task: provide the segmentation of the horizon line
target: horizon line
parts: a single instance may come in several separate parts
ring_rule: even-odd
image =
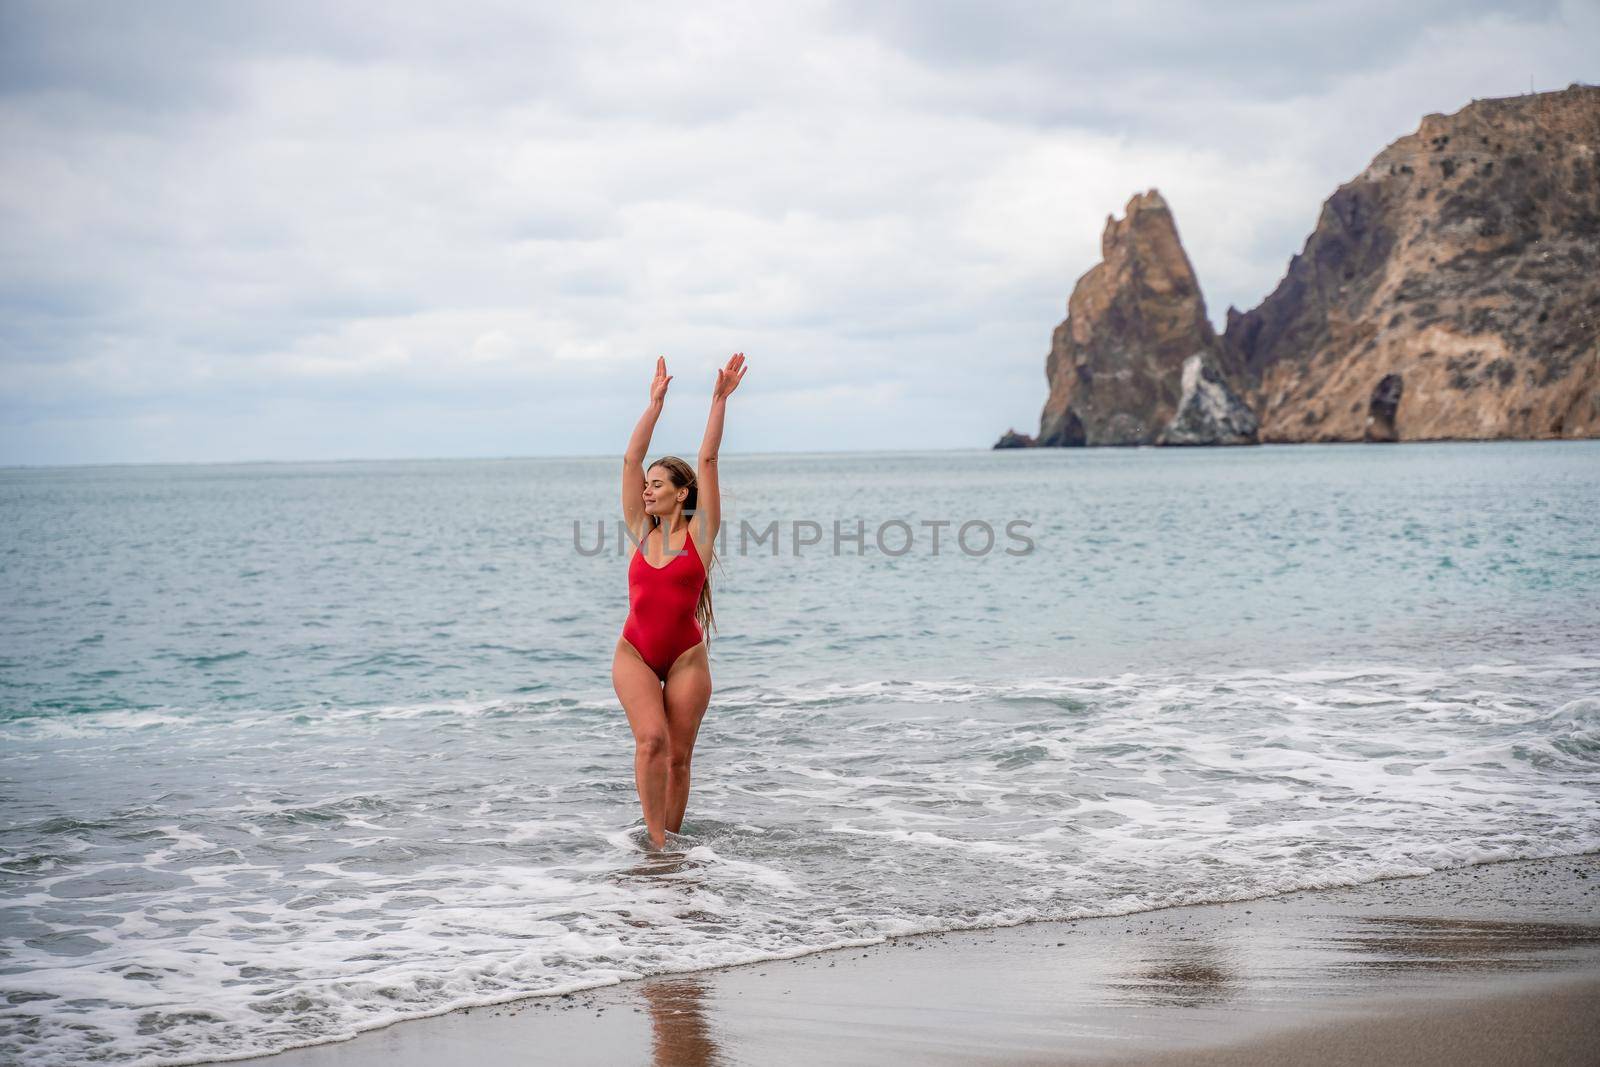
[[[183,460],[92,461],[74,463],[20,464],[0,463],[0,470],[38,470],[107,467],[164,466],[218,466],[265,465],[471,461],[546,459],[590,459],[621,458],[621,452],[594,453],[508,454],[411,456],[383,456],[289,459]],[[719,457],[738,457],[864,454],[981,451],[998,451],[992,447],[974,445],[943,448],[909,448],[827,449],[744,451],[719,451]]]
[[[956,447],[780,450],[719,452],[720,457],[808,456],[812,455],[939,454],[965,452],[1004,453],[1113,453],[1150,451],[1185,453],[1219,451],[1253,451],[1276,448],[1300,448],[1309,446],[1358,447],[1394,445],[1575,444],[1600,440],[1600,438],[1444,438],[1388,442],[1346,441],[1265,442],[1252,445],[1164,446],[1154,444],[1028,447],[1000,449],[993,446],[962,446]],[[184,460],[110,461],[57,464],[0,464],[0,471],[33,470],[61,470],[118,467],[244,466],[376,463],[603,459],[620,457],[620,452],[509,455],[382,456],[297,459]]]

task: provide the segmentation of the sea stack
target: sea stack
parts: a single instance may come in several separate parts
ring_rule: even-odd
[[[1011,427],[1002,435],[993,447],[995,449],[1027,448],[1036,446],[1036,440],[1031,436],[1020,433]]]
[[[1155,189],[1130,198],[1123,219],[1108,218],[1102,237],[1102,260],[1078,280],[1069,299],[1067,318],[1055,329],[1046,369],[1050,392],[1042,414],[1038,446],[1155,444],[1178,413],[1183,399],[1183,365],[1197,354],[1218,374],[1218,339],[1208,320],[1198,281],[1179,239],[1171,210]],[[1203,421],[1190,421],[1187,433],[1204,434]]]

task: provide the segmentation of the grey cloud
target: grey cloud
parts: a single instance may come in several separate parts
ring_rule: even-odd
[[[595,31],[562,7],[498,3],[460,9],[425,3],[397,3],[375,6],[290,0],[193,3],[180,0],[143,0],[139,2],[14,0],[0,6],[0,102],[25,99],[29,108],[62,129],[129,132],[180,139],[202,122],[234,122],[260,108],[263,79],[278,79],[289,91],[301,90],[325,70],[366,72],[372,79],[393,78],[385,93],[367,101],[369,124],[478,121],[484,113],[553,103],[568,110],[573,89],[589,83],[573,62],[593,45]],[[357,104],[330,96],[325,105],[330,116],[349,114]]]
[[[228,113],[246,102],[252,67],[267,64],[401,69],[413,83],[385,104],[413,116],[466,116],[478,111],[557,102],[567,114],[586,118],[655,117],[690,123],[721,121],[742,111],[772,80],[752,56],[746,77],[726,82],[713,70],[672,61],[691,50],[678,40],[677,12],[640,7],[621,19],[612,9],[500,2],[448,7],[416,0],[374,6],[294,0],[237,0],[221,3],[151,0],[124,4],[105,0],[11,0],[0,8],[0,96],[34,95],[54,98],[46,105],[64,122],[138,126],[207,113]],[[631,53],[623,63],[604,62],[605,51],[631,42]],[[657,77],[645,60],[663,64]]]
[[[1237,93],[1302,93],[1318,89],[1327,79],[1371,69],[1393,60],[1430,29],[1493,15],[1532,21],[1550,20],[1560,7],[1555,0],[1426,0],[1398,5],[1382,0],[1353,0],[1338,4],[1293,4],[1275,0],[1234,0],[1221,4],[1193,4],[1140,0],[1109,4],[1094,0],[994,0],[979,5],[956,0],[841,0],[832,10],[838,24],[872,34],[926,63],[964,68],[1026,67],[1048,72],[1056,82],[1087,90],[1097,83],[1113,96],[1123,84],[1150,79],[1171,87],[1217,84]]]

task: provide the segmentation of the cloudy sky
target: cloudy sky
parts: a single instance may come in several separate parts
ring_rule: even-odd
[[[0,464],[618,453],[642,405],[657,354],[676,375],[655,451],[694,452],[715,364],[741,350],[752,366],[730,413],[730,452],[987,447],[1007,426],[1036,430],[1049,340],[1075,279],[1096,262],[1102,225],[1134,192],[1156,186],[1170,202],[1214,319],[1260,301],[1309,234],[1322,200],[1425,114],[1499,96],[1599,80],[1600,5],[1591,0],[1514,4],[1465,0],[1185,3],[864,2],[771,4],[140,3],[0,0]]]

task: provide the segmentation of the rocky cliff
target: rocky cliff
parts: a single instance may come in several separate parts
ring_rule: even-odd
[[[1258,441],[1258,421],[1253,412],[1233,390],[1207,354],[1198,351],[1184,362],[1181,374],[1182,397],[1177,413],[1157,437],[1156,443],[1164,445],[1250,444]]]
[[[1242,314],[1230,309],[1225,337],[1229,360],[1262,424],[1263,441],[1600,437],[1600,88],[1575,86],[1565,91],[1475,102],[1457,113],[1424,117],[1418,131],[1395,142],[1324,204],[1317,226],[1277,288],[1257,308]]]
[[[1428,115],[1416,132],[1395,142],[1325,203],[1315,230],[1277,288],[1251,312],[1228,311],[1226,333],[1218,339],[1207,320],[1200,290],[1165,202],[1154,190],[1131,199],[1123,220],[1108,220],[1102,243],[1103,261],[1078,280],[1046,363],[1050,392],[1041,419],[1040,445],[1337,441],[1600,436],[1600,88],[1577,86],[1558,92],[1476,102],[1450,116]],[[1183,364],[1201,355],[1187,375]]]

